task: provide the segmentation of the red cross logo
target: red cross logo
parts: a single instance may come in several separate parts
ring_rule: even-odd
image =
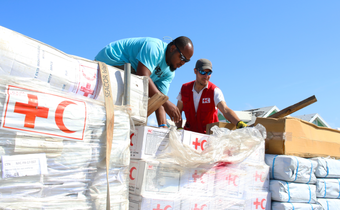
[[[203,98],[202,101],[202,103],[210,103],[210,98]]]
[[[253,203],[256,207],[257,210],[259,205],[261,208],[261,209],[265,209],[265,207],[264,203],[266,200],[267,199],[262,199],[260,203],[258,200],[258,198],[255,199],[257,200]]]
[[[194,181],[195,183],[198,178],[201,180],[201,183],[205,183],[204,182],[202,179],[203,174],[199,175],[197,174],[197,170],[195,170],[195,172],[192,176],[194,179]]]
[[[191,210],[203,210],[205,206],[206,207],[208,206],[206,204],[202,205],[199,209],[197,206],[199,204],[195,204],[195,207]]]
[[[36,95],[28,94],[28,104],[25,104],[20,102],[16,102],[15,105],[14,112],[16,113],[23,114],[27,115],[25,117],[24,127],[30,128],[34,128],[35,125],[35,121],[36,117],[47,118],[48,116],[48,114],[49,108],[43,107],[39,107],[38,104],[38,98]]]
[[[256,182],[259,177],[260,181],[260,182],[264,182],[264,180],[262,176],[263,173],[264,175],[264,172],[263,172],[259,174],[258,174],[257,170],[255,176],[254,174],[255,178],[255,180]]]
[[[135,169],[136,171],[136,167],[132,167],[130,170],[130,179],[133,180],[136,178],[132,177],[132,174]]]
[[[233,182],[234,186],[238,186],[237,182],[236,184],[236,179],[239,177],[236,175],[232,176],[234,175],[230,174],[226,176],[226,180],[228,180],[228,185],[232,184],[230,183]]]
[[[202,151],[204,150],[204,146],[203,148],[204,143],[206,143],[206,140],[204,140],[200,143],[198,142],[198,138],[196,138],[194,142],[191,144],[195,145],[195,150],[197,150],[198,146],[200,146]]]
[[[80,90],[85,93],[84,94],[83,96],[87,97],[90,93],[92,95],[94,91],[89,88],[91,88],[91,84],[89,83],[87,83],[85,87],[83,86],[82,85]]]
[[[157,209],[152,209],[155,210],[164,210],[160,208],[160,204],[157,204]],[[166,210],[169,208],[173,208],[169,205],[168,205],[163,209]]]
[[[130,136],[130,146],[131,146],[135,145],[132,143],[132,138],[135,134],[136,133],[132,133]]]

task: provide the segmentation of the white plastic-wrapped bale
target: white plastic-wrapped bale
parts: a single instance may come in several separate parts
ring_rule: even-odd
[[[266,164],[270,166],[270,178],[273,179],[286,181],[290,182],[294,182],[312,184],[316,183],[316,179],[315,172],[317,166],[317,162],[315,160],[298,157],[294,156],[286,155],[277,155],[265,154],[265,160]]]
[[[1,190],[0,208],[19,208],[15,202],[20,202],[21,208],[36,209],[52,209],[65,208],[65,205],[81,209],[102,209],[101,205],[95,205],[106,193],[106,179],[102,180],[104,173],[102,168],[105,164],[106,140],[105,124],[106,118],[105,108],[102,102],[49,88],[46,84],[33,79],[2,76],[0,80],[0,94],[1,134],[0,139],[1,169],[0,186]],[[127,179],[128,173],[127,168],[130,156],[129,145],[130,122],[127,108],[116,106],[114,112],[115,116],[113,142],[110,161],[111,172],[117,176],[116,180],[111,177],[110,182],[113,207],[118,205],[123,209],[128,209],[128,183]],[[117,192],[121,192],[118,198]],[[121,190],[125,188],[125,193]],[[120,183],[116,184],[117,179]]]

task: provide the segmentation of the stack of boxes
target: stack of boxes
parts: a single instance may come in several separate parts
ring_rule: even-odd
[[[97,62],[66,54],[50,46],[28,37],[0,26],[0,109],[1,115],[0,160],[0,209],[105,209],[107,193],[106,166],[106,111],[104,105],[104,100]],[[130,84],[130,98],[129,115],[126,108],[122,106],[124,91],[124,72],[108,65],[110,76],[115,116],[109,175],[111,209],[128,209],[128,189],[130,154],[130,118],[137,124],[145,124],[147,118],[148,86],[148,78],[131,75]]]
[[[270,194],[268,193],[269,181],[269,167],[264,162],[264,141],[262,141],[260,146],[247,158],[243,161],[235,164],[225,163],[220,163],[202,164],[197,167],[185,167],[181,165],[165,161],[159,158],[162,154],[166,153],[169,146],[169,136],[174,137],[168,133],[178,131],[145,126],[136,126],[136,132],[131,133],[131,146],[130,179],[129,197],[131,210],[148,209],[243,209],[270,209]],[[189,147],[198,154],[208,148],[209,136],[203,134],[187,131],[177,133],[179,140],[184,147]]]
[[[106,177],[105,162],[106,140],[105,124],[106,116],[104,104],[94,100],[53,90],[35,83],[31,80],[12,77],[1,77],[0,82],[1,133],[0,146],[1,163],[0,193],[0,209],[55,209],[69,207],[73,209],[104,209],[106,204]],[[113,143],[113,149],[111,153],[109,178],[111,197],[112,209],[128,209],[128,185],[129,145],[130,119],[124,107],[116,107],[115,116]]]

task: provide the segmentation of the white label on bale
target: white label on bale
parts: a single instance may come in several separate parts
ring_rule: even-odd
[[[6,102],[3,109],[3,114],[1,128],[32,133],[40,135],[44,135],[65,138],[72,140],[83,140],[86,126],[86,118],[87,114],[86,103],[82,101],[68,98],[51,94],[29,89],[8,85],[6,93]]]
[[[9,178],[28,176],[31,176],[43,174],[47,174],[47,166],[46,155],[44,154],[27,154],[29,155],[24,155],[2,156],[2,179]]]
[[[89,67],[91,66],[80,65],[80,73],[78,86],[76,92],[78,94],[85,96],[85,97],[94,98],[96,97],[95,90],[97,83],[97,68]]]

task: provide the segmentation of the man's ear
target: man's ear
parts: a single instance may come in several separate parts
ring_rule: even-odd
[[[173,43],[170,48],[170,52],[174,52],[176,49],[176,47]]]
[[[198,69],[194,68],[194,73],[197,74],[197,70]]]

